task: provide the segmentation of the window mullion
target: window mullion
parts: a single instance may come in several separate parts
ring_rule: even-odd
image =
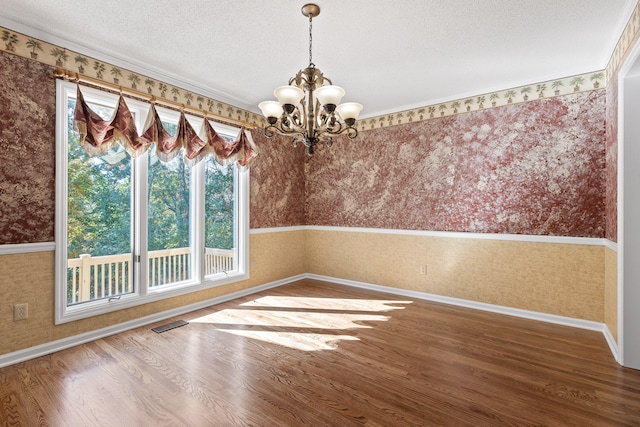
[[[134,252],[138,258],[136,264],[136,290],[141,295],[147,295],[149,286],[148,275],[148,175],[148,154],[144,153],[136,158],[134,165],[134,172],[133,176],[134,184],[134,227],[133,234],[135,241],[135,248]]]
[[[193,277],[201,284],[204,280],[204,251],[205,253],[204,237],[205,223],[204,225],[205,207],[205,191],[204,178],[205,162],[201,161],[192,167],[192,182],[193,182],[191,199],[193,215],[191,219],[191,248],[193,255]]]
[[[236,166],[235,177],[234,194],[236,210],[234,217],[235,241],[235,256],[238,261],[237,266],[238,271],[248,274],[249,246],[249,193],[250,189],[249,182],[250,175],[248,170],[239,170]]]

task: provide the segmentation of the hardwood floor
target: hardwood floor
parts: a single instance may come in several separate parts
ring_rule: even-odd
[[[157,335],[151,328],[177,319],[167,320],[16,365],[0,369],[0,426],[15,426],[442,426],[640,426],[640,371],[621,368],[613,359],[601,333],[576,329],[309,280],[305,280],[182,316],[190,324]]]

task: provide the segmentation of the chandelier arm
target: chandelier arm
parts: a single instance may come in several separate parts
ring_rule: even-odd
[[[338,119],[334,113],[328,113],[324,111],[321,115],[319,122],[320,124],[318,128],[319,130],[328,131],[329,133],[333,133],[340,132],[345,124]]]
[[[276,132],[271,130],[270,128],[274,127],[270,125],[271,126],[266,126],[263,130],[264,136],[267,138],[273,138],[276,134]]]
[[[288,84],[291,86],[299,86],[300,72],[290,79]]]
[[[330,134],[334,132],[330,130],[336,126],[331,127],[330,125],[329,127],[329,118],[330,116],[323,113],[324,114],[320,114],[316,128],[316,135],[320,135],[328,133]]]
[[[307,129],[306,124],[308,120],[307,112],[306,109],[302,109],[301,113],[300,114],[298,128],[301,134],[302,133],[307,133],[306,131]]]
[[[290,120],[290,121],[293,126],[288,126],[289,128],[296,129],[303,129],[304,127],[304,110],[302,110],[302,115],[299,108],[297,107],[296,106],[294,112],[289,115],[288,116]]]
[[[296,109],[296,114],[297,112],[296,119],[297,119],[295,123],[298,128],[303,133],[306,127],[307,117],[307,111],[304,107],[304,97],[300,104]]]
[[[339,126],[337,130],[330,129],[328,128],[324,130],[320,133],[318,133],[318,137],[321,138],[327,135],[335,136],[336,135],[340,135],[345,133],[350,139],[354,139],[358,134],[358,130],[354,127],[346,126],[343,124],[338,122]]]
[[[303,135],[303,133],[297,130],[289,128],[283,127],[281,123],[279,122],[273,125],[269,125],[264,128],[264,134],[267,138],[271,138],[277,134],[288,136],[295,135]]]
[[[356,128],[354,127],[349,127],[345,130],[347,130],[347,135],[349,139],[353,139],[357,137],[358,136],[358,132]]]

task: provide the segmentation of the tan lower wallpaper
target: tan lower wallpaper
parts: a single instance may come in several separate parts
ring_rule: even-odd
[[[0,355],[105,327],[233,292],[305,273],[315,274],[539,312],[598,322],[606,321],[613,334],[616,321],[606,308],[610,303],[610,293],[605,291],[605,248],[600,246],[491,240],[467,238],[433,237],[348,231],[295,230],[250,235],[251,278],[243,282],[202,291],[58,326],[54,326],[54,253],[50,252],[6,255],[0,257],[0,287],[3,291],[3,302],[0,306]],[[29,302],[29,320],[13,322],[12,304]],[[607,254],[607,263],[615,266],[615,261]],[[421,274],[420,266],[426,266],[426,274]]]
[[[250,279],[229,285],[217,287],[124,310],[60,325],[54,325],[54,252],[46,252],[8,255],[0,256],[0,286],[3,302],[0,306],[0,355],[106,327],[134,319],[227,294],[304,273],[304,231],[290,231],[288,232],[250,235]],[[29,303],[29,319],[20,321],[13,321],[13,306],[17,303]]]
[[[604,250],[602,246],[491,240],[466,238],[434,237],[338,231],[307,230],[307,269],[309,273],[427,293],[598,322],[604,322]],[[426,274],[421,274],[421,265],[426,265]]]

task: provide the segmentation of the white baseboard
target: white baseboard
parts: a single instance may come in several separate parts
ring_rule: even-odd
[[[622,365],[622,361],[620,355],[617,343],[606,324],[603,324],[603,334],[612,354],[617,362]]]
[[[602,332],[615,359],[619,362],[619,357],[616,342],[606,325],[602,323],[524,310],[420,292],[401,289],[332,277],[312,274],[301,274],[229,294],[147,316],[100,329],[6,354],[0,356],[0,368],[55,352],[122,332],[207,307],[291,283],[306,278],[319,280],[412,298],[425,300],[524,318],[583,329]]]
[[[531,311],[461,299],[414,291],[342,279],[326,276],[307,274],[307,278],[325,281],[382,292],[419,299],[486,311],[518,317],[589,330],[598,331],[604,333],[607,329],[603,323]],[[616,341],[611,337],[612,342]]]
[[[43,344],[6,354],[0,355],[0,368],[49,354],[72,347],[122,332],[200,309],[232,300],[303,279],[305,274],[292,277],[228,294],[218,297],[150,315],[129,321],[92,331]]]

